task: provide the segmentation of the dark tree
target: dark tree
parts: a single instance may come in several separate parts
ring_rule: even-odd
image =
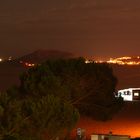
[[[76,58],[78,59],[58,60],[49,60],[45,63],[31,69],[26,73],[24,73],[21,77],[21,86],[20,88],[24,95],[25,94],[30,94],[34,96],[44,96],[50,94],[52,94],[59,97],[63,100],[68,102],[73,105],[79,110],[80,114],[87,115],[95,119],[104,120],[110,119],[115,112],[119,110],[122,104],[121,100],[115,98],[114,95],[115,89],[117,82],[117,80],[113,73],[112,69],[109,64],[104,64],[106,63],[101,64],[97,63],[90,63],[86,64],[85,59],[81,58]]]
[[[107,120],[111,118],[120,108],[122,104],[122,100],[114,98],[114,93],[117,82],[116,78],[113,74],[112,68],[107,64],[102,64],[92,63],[86,64],[84,58],[76,58],[78,59],[56,60],[49,60],[44,63],[34,67],[23,73],[20,79],[21,82],[19,87],[14,87],[8,90],[7,93],[0,93],[0,139],[5,140],[42,140],[44,136],[47,140],[52,139],[63,136],[68,136],[69,133],[78,121],[79,115],[84,115],[100,120]]]
[[[45,139],[49,139],[48,140],[56,138],[58,135],[59,137],[62,135],[67,135],[75,125],[79,117],[79,114],[77,110],[71,105],[65,102],[64,102],[59,98],[52,95],[48,95],[37,99],[38,98],[32,98],[30,97],[25,99],[21,99],[19,100],[11,98],[11,96],[6,93],[1,93],[0,96],[0,139],[3,140],[42,140],[43,138],[44,133],[45,135]]]

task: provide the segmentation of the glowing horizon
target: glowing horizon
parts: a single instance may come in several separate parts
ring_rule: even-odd
[[[109,60],[105,61],[100,60],[98,61],[94,61],[97,63],[101,63],[105,62],[111,64],[127,65],[140,65],[140,56],[133,57],[127,56],[122,56],[124,57],[114,58],[110,58]]]

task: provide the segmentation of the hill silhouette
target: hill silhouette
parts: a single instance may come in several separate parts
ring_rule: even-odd
[[[57,59],[61,58],[65,59],[74,57],[74,55],[72,53],[68,52],[61,51],[57,50],[40,50],[42,49],[35,51],[34,52],[23,56],[19,58],[14,60],[16,62],[21,62],[19,61],[34,63],[41,63],[47,60],[48,59]]]

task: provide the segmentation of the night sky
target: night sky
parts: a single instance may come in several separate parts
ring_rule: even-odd
[[[34,51],[38,49],[55,49],[73,52],[73,53],[89,57],[96,58],[105,58],[122,56],[127,55],[140,55],[139,50],[140,52],[140,0],[1,0],[0,3],[0,56],[12,56],[17,57]]]

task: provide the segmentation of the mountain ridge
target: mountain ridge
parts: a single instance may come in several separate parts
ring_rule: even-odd
[[[48,59],[57,59],[62,58],[64,59],[71,58],[75,57],[74,54],[73,54],[70,52],[55,50],[50,50],[40,49],[38,50],[37,50],[31,53],[25,55],[16,59],[13,60],[16,62],[21,62],[19,61],[34,63],[40,63],[46,61]]]

